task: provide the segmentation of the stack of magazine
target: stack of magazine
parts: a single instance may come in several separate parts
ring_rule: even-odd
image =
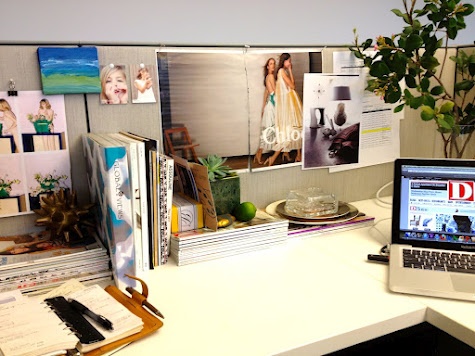
[[[93,283],[111,279],[110,259],[106,249],[94,233],[76,242],[67,243],[63,241],[51,240],[49,231],[43,231],[28,234],[0,237],[0,292],[18,289],[23,293],[40,293],[45,292],[61,284],[66,280],[74,278],[80,281]]]
[[[236,221],[229,226],[224,228],[220,228],[216,231],[206,228],[198,229],[172,234],[171,241],[171,255],[176,261],[179,266],[233,255],[255,251],[271,247],[285,242],[288,235],[288,228],[289,224],[288,220],[274,217],[262,211],[258,210],[255,218],[247,222],[242,222]]]

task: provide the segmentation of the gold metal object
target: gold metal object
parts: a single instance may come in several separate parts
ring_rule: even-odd
[[[75,190],[70,193],[62,188],[58,191],[46,196],[41,197],[41,208],[33,210],[40,216],[36,221],[36,226],[46,226],[47,230],[51,230],[51,240],[62,239],[68,242],[75,237],[83,238],[83,231],[80,226],[84,225],[93,227],[94,225],[89,219],[89,211],[95,204],[91,204],[81,207],[77,207],[77,198]]]

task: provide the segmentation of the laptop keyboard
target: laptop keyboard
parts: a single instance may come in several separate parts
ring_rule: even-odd
[[[403,266],[409,268],[422,269],[452,272],[458,272],[475,274],[475,255],[465,253],[449,252],[443,252],[427,250],[413,249],[403,249]]]

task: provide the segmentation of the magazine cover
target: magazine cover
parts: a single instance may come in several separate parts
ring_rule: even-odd
[[[162,126],[164,130],[175,127],[182,127],[186,128],[198,157],[204,157],[211,153],[226,158],[228,165],[235,169],[266,170],[301,165],[302,132],[302,111],[303,79],[304,73],[321,73],[321,48],[269,48],[265,49],[213,48],[178,48],[169,47],[157,49],[157,59]]]
[[[59,240],[50,240],[50,231],[42,231],[24,234],[0,237],[0,270],[4,270],[12,268],[16,269],[22,266],[29,265],[36,263],[58,260],[64,261],[69,257],[75,257],[76,254],[89,254],[94,250],[105,253],[105,249],[95,233],[90,236],[73,243],[69,243]]]

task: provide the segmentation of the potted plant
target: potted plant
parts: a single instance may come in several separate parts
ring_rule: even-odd
[[[45,115],[34,115],[30,113],[30,114],[27,115],[27,119],[34,125],[35,131],[37,133],[50,133],[52,129],[53,125],[53,121],[52,120],[48,120]]]
[[[35,173],[34,178],[39,185],[35,188],[30,188],[30,197],[29,197],[31,209],[41,209],[40,197],[42,194],[46,194],[50,195],[58,191],[63,188],[68,189],[64,183],[64,181],[69,177],[66,175],[57,175],[54,171],[51,175],[51,173],[44,175],[40,173]]]
[[[198,160],[202,165],[207,167],[210,184],[217,215],[228,214],[232,212],[234,208],[240,204],[240,183],[239,176],[234,172],[232,172],[230,167],[224,164],[228,158],[223,158],[216,155],[209,155],[205,158],[199,157]]]
[[[354,30],[354,44],[350,49],[356,57],[361,59],[369,71],[370,78],[366,89],[382,97],[386,103],[401,103],[395,108],[395,112],[401,111],[405,106],[420,110],[421,119],[425,121],[433,121],[443,141],[445,157],[461,158],[471,140],[475,127],[475,111],[473,93],[475,69],[475,55],[459,50],[456,56],[448,56],[449,41],[455,39],[459,31],[465,28],[465,17],[473,13],[474,5],[463,3],[458,0],[424,0],[425,5],[421,8],[416,8],[417,0],[402,0],[403,10],[395,9],[391,11],[405,22],[402,32],[388,36],[379,36],[374,45],[371,38],[359,44],[358,35]],[[442,75],[447,59],[453,60],[458,75],[453,88],[442,81]],[[374,52],[370,54],[363,52],[374,47]],[[435,56],[442,51],[442,62]],[[406,89],[401,89],[401,83],[405,83]],[[458,142],[461,137],[466,139],[462,142]]]
[[[0,178],[0,198],[6,198],[10,197],[10,194],[12,190],[12,185],[15,184],[19,184],[20,182],[20,180],[18,179],[8,180],[8,175],[4,177],[6,178]]]

